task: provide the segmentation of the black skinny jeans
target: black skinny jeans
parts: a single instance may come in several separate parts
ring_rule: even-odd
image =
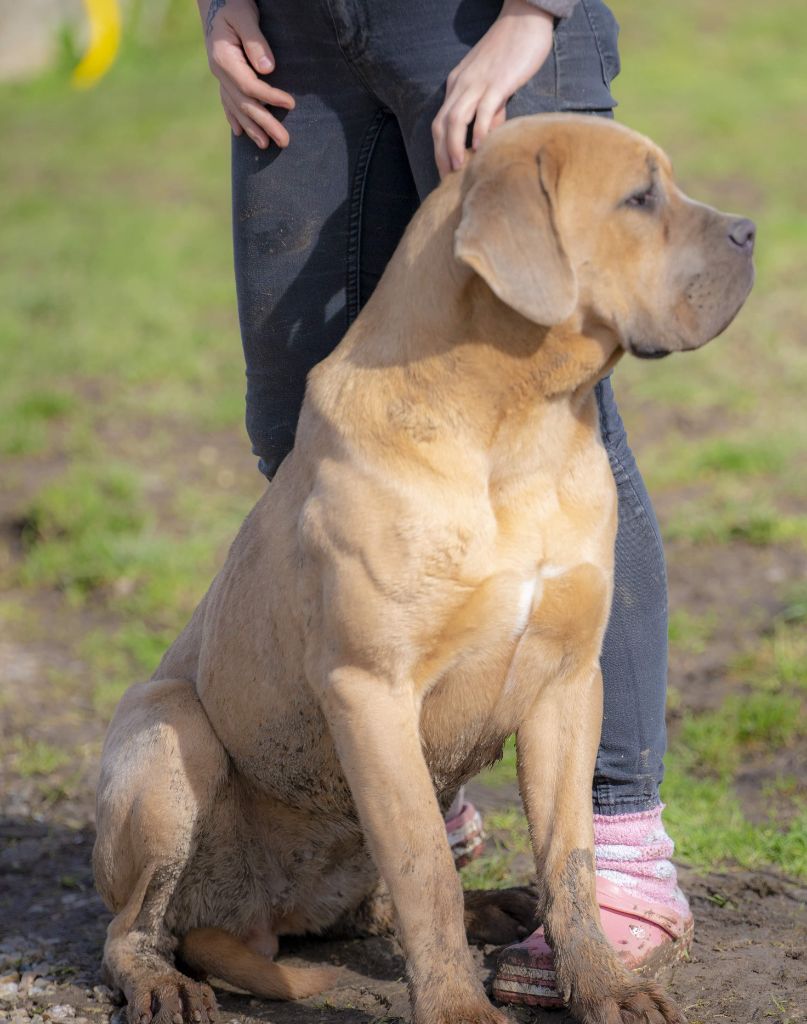
[[[289,149],[260,151],[245,135],[233,140],[233,225],[239,313],[247,371],[247,429],[262,470],[269,478],[292,445],[308,371],[334,348],[371,293],[419,202],[438,184],[430,126],[442,101],[446,76],[491,25],[501,9],[498,0],[259,0],[262,27],[278,62],[270,82],[294,95],[297,107],[283,118],[291,138]],[[603,730],[594,783],[594,810],[608,814],[645,810],[656,804],[663,768],[667,649],[666,570],[656,518],[627,442],[608,379],[596,387],[602,433],[617,485],[619,501],[615,595],[602,657],[605,693]],[[611,80],[618,72],[617,25],[601,0],[581,0],[572,16],[556,25],[553,50],[543,68],[508,103],[508,117],[548,111],[578,111],[612,116]]]

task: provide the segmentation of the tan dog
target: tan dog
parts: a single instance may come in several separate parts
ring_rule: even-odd
[[[222,571],[150,682],[130,688],[114,716],[104,748],[94,863],[98,888],[115,913],[103,955],[108,974],[127,996],[132,1024],[203,1021],[215,1015],[211,990],[178,972],[173,957],[261,995],[293,999],[332,984],[332,970],[288,968],[272,962],[278,936],[343,927],[369,931],[389,928],[392,904],[407,960],[415,1024],[500,1022],[476,975],[466,940],[463,898],[441,815],[459,786],[498,756],[507,735],[517,735],[520,786],[532,836],[540,894],[537,910],[556,953],[558,985],[584,1022],[679,1021],[681,1015],[653,983],[627,973],[601,934],[594,895],[591,781],[603,713],[598,655],[611,599],[616,497],[591,389],[626,350],[649,357],[698,347],[720,332],[736,314],[752,284],[753,225],[692,202],[675,187],[667,158],[651,141],[608,121],[575,115],[520,118],[495,131],[463,172],[448,177],[416,215],[370,302],[334,353],[311,373],[294,450],[243,525]]]

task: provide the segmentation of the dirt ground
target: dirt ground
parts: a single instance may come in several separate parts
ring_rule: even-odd
[[[91,828],[77,829],[5,819],[0,827],[4,849],[0,857],[0,919],[4,923],[0,947],[0,1019],[14,1021],[105,1021],[122,1013],[98,978],[99,954],[109,916],[92,888],[89,861],[93,837]],[[682,867],[681,880],[690,897],[697,924],[692,958],[668,975],[669,987],[691,1022],[770,1022],[778,1024],[803,1020],[807,988],[807,951],[806,889],[771,872],[717,872],[702,876]],[[301,1003],[269,1003],[218,989],[223,1020],[260,1021],[289,1024],[318,1021],[322,1024],[368,1024],[382,1020],[409,1019],[401,955],[392,940],[375,939],[345,942],[298,941],[287,946],[290,957],[299,961],[331,962],[347,968],[340,988]],[[528,1020],[567,1021],[561,1011],[510,1011],[523,1024]],[[475,953],[481,977],[491,978],[496,949],[486,946]]]
[[[63,741],[67,730],[76,759],[52,775],[48,791],[36,777],[6,776],[0,808],[0,1019],[18,1022],[115,1020],[121,1012],[98,977],[99,956],[109,916],[93,889],[90,868],[93,778],[103,726],[84,693],[58,694],[44,667],[59,659],[60,637],[55,631],[23,649],[0,643],[0,670],[4,679],[5,734],[36,725],[37,735]],[[691,1022],[797,1024],[807,1010],[807,888],[774,872],[731,870],[701,874],[681,865],[681,881],[691,900],[697,924],[692,959],[673,970],[669,986]],[[775,608],[784,583],[805,578],[807,553],[739,545],[702,548],[675,544],[669,552],[671,602],[697,616],[700,610],[721,608],[710,642],[701,651],[673,651],[671,675],[679,695],[669,719],[673,731],[682,708],[695,710],[712,708],[722,697],[726,661],[752,643]],[[221,990],[224,1019],[292,1024],[310,1021],[356,1023],[409,1018],[401,956],[392,941],[377,939],[347,942],[299,941],[286,947],[287,955],[311,961],[328,961],[346,966],[343,983],[331,993],[297,1004],[268,1003]],[[484,812],[517,802],[512,785],[494,791],[477,784],[471,793]],[[490,978],[496,950],[489,946],[476,952],[481,976]],[[566,1020],[564,1013],[509,1011],[520,1020]],[[64,608],[52,608],[39,596],[41,618],[63,621]],[[746,768],[749,779],[770,770],[770,757]],[[103,623],[103,611],[83,612],[97,626]],[[90,625],[76,621],[70,629]]]

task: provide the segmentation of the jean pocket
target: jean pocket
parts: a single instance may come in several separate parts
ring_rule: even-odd
[[[588,20],[599,54],[602,66],[604,83],[609,87],[621,70],[621,65],[618,46],[619,29],[619,23],[608,6],[600,0],[580,0],[580,5],[583,9]]]
[[[618,67],[618,53],[616,49],[616,22],[601,0],[580,0],[569,17],[560,23],[555,31],[554,50],[556,66],[558,109],[567,111],[606,112],[616,105],[610,91],[610,81]]]

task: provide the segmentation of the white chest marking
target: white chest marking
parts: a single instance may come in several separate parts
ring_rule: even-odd
[[[564,567],[548,563],[539,568],[536,576],[523,581],[520,586],[516,611],[516,617],[513,628],[513,638],[520,639],[523,634],[535,606],[541,599],[544,579],[558,578],[568,570]],[[505,694],[511,690],[517,680],[514,669],[515,661],[515,655],[506,676],[504,687]]]
[[[518,637],[523,633],[529,618],[532,609],[539,583],[538,576],[525,580],[521,583],[519,592],[516,615],[513,631],[514,636]]]
[[[567,571],[566,567],[547,563],[539,568],[535,576],[522,582],[520,586],[517,605],[515,622],[513,628],[513,635],[518,638],[524,631],[534,607],[541,601],[544,580],[557,578]]]
[[[567,567],[556,565],[551,563],[547,563],[539,569],[539,576],[544,579],[550,579],[559,577],[567,572]]]

